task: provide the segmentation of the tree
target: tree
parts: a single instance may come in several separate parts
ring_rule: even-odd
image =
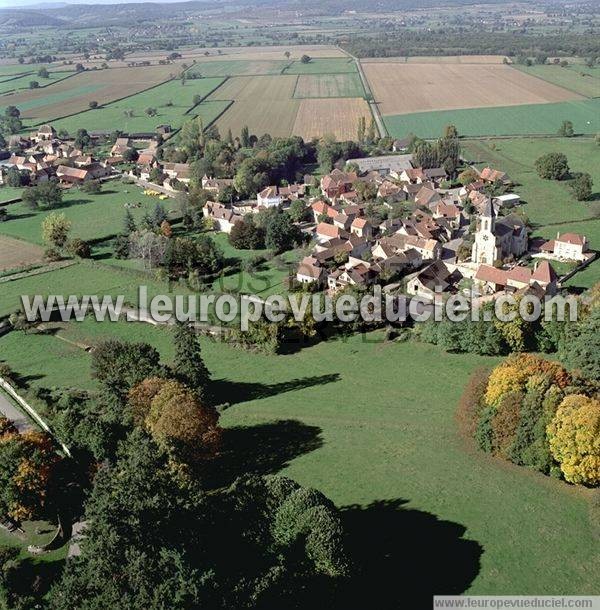
[[[289,59],[291,55],[290,51],[286,50],[284,53],[284,56],[287,58],[285,59]]]
[[[193,106],[196,106],[202,102],[203,98],[203,96],[199,94],[197,94],[193,96]]]
[[[469,167],[463,171],[458,175],[458,179],[462,185],[466,185],[470,184],[479,180],[479,175],[474,168]]]
[[[89,102],[89,108],[92,109],[97,109],[99,105],[97,101],[93,100]]]
[[[251,145],[250,141],[250,137],[249,130],[248,126],[243,126],[241,130],[240,139],[242,148],[247,148]]]
[[[358,120],[357,136],[357,140],[359,144],[364,142],[365,141],[366,131],[366,120],[364,116],[360,116]]]
[[[136,226],[135,221],[133,215],[129,209],[127,209],[124,216],[123,225],[123,234],[128,236],[136,230]]]
[[[175,355],[174,360],[173,371],[177,379],[202,396],[206,392],[210,379],[210,375],[202,359],[201,345],[198,337],[191,326],[179,322],[174,326],[173,333],[173,338]]]
[[[46,79],[50,76],[48,71],[47,68],[43,67],[38,70],[37,75],[42,78]]]
[[[570,185],[573,191],[575,198],[579,201],[586,201],[591,199],[592,193],[593,181],[591,175],[588,173],[579,173],[573,180]]]
[[[237,249],[261,249],[265,247],[265,236],[264,229],[258,226],[254,223],[252,218],[245,218],[242,222],[238,222],[234,224],[229,235],[229,243]]]
[[[157,111],[156,108],[151,107],[147,107],[144,111],[147,116],[152,117],[157,115]]]
[[[34,80],[29,82],[29,89],[35,89],[39,88],[39,82]]]
[[[293,224],[289,215],[284,212],[272,214],[265,227],[265,246],[276,253],[280,253],[293,248],[295,244],[301,242],[301,233],[299,228]]]
[[[123,160],[126,162],[130,162],[130,163],[134,162],[138,159],[139,155],[138,151],[134,148],[127,148],[123,153]]]
[[[102,184],[99,180],[94,179],[83,182],[80,188],[84,193],[89,194],[99,194],[102,189]]]
[[[137,258],[141,259],[147,269],[152,269],[160,265],[164,261],[168,246],[170,240],[162,235],[158,235],[153,231],[146,228],[131,233],[129,240],[129,253],[132,258]]]
[[[567,326],[564,338],[561,342],[559,351],[561,358],[569,368],[580,371],[583,376],[593,381],[600,382],[600,308],[595,307],[588,316],[574,324]]]
[[[567,482],[591,485],[600,485],[600,401],[583,395],[574,394],[566,397],[562,402],[547,429],[549,445],[554,459],[560,464],[560,468]]]
[[[104,390],[121,404],[125,404],[128,393],[132,387],[146,378],[161,375],[160,356],[155,348],[145,343],[135,343],[111,339],[98,344],[92,354],[92,377],[96,378]]]
[[[80,238],[74,238],[66,243],[66,249],[69,254],[76,257],[81,258],[91,258],[91,248],[88,242],[85,241]]]
[[[458,138],[458,131],[455,125],[451,124],[448,124],[444,129],[444,138]]]
[[[22,194],[22,199],[26,206],[32,209],[36,209],[40,207],[47,209],[58,207],[62,202],[62,197],[63,191],[55,182],[50,181],[25,189]]]
[[[567,157],[562,153],[548,153],[538,158],[535,162],[535,167],[538,174],[542,179],[565,180],[569,175],[569,169]]]
[[[76,72],[80,72],[85,71],[85,67],[80,63],[76,63],[75,66],[75,70]]]
[[[573,137],[574,133],[573,123],[568,120],[564,120],[561,125],[558,131],[558,135],[564,137]]]
[[[297,199],[292,202],[288,210],[288,214],[293,222],[298,223],[303,221],[307,219],[309,215],[309,209],[303,199]]]
[[[12,167],[8,168],[6,175],[6,181],[7,185],[11,187],[16,188],[23,186],[22,177],[20,172],[17,167]]]
[[[164,175],[161,170],[160,167],[152,167],[149,173],[149,181],[156,184],[162,184],[164,180]]]
[[[67,219],[64,213],[53,212],[47,215],[42,222],[42,235],[43,241],[49,245],[59,248],[63,247],[68,239],[68,235],[72,225],[71,221]]]
[[[311,57],[305,54],[303,54],[300,59],[301,63],[306,64],[310,62],[311,61]]]
[[[91,138],[88,133],[86,129],[81,128],[77,130],[76,135],[74,142],[75,147],[82,150],[88,147],[91,142]]]
[[[68,610],[85,607],[92,599],[95,606],[121,610],[150,610],[160,608],[316,608],[332,597],[336,587],[349,575],[349,564],[344,546],[345,535],[339,514],[332,502],[317,491],[305,488],[285,477],[243,477],[211,493],[203,493],[192,480],[186,485],[179,485],[167,456],[142,430],[136,430],[121,445],[114,465],[101,465],[86,507],[86,532],[81,544],[82,555],[67,563],[59,581],[50,593],[49,606],[54,610]]]
[[[181,149],[184,151],[188,158],[196,158],[200,156],[204,145],[203,126],[202,119],[198,116],[197,118],[184,122],[179,134],[179,141]]]
[[[7,515],[16,521],[29,520],[45,516],[46,501],[50,488],[51,476],[59,460],[50,438],[47,434],[38,432],[26,432],[19,434],[4,417],[0,417],[0,498],[0,514]]]

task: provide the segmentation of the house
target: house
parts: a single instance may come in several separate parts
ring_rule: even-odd
[[[398,176],[399,181],[415,184],[420,184],[426,180],[426,176],[422,168],[409,168],[402,170]]]
[[[442,167],[435,168],[427,168],[422,171],[425,175],[426,179],[433,182],[438,186],[442,181],[447,179],[447,175],[446,170]]]
[[[56,170],[56,174],[60,182],[67,184],[79,184],[92,179],[90,172],[86,169],[77,168],[61,165],[59,165]]]
[[[306,185],[300,184],[294,183],[296,184],[290,184],[286,186],[279,187],[279,194],[284,200],[293,201],[302,198],[306,195]]]
[[[281,196],[278,191],[278,186],[268,186],[257,194],[257,201],[258,205],[267,208],[276,207],[280,206],[283,200]]]
[[[36,136],[38,141],[43,141],[52,140],[56,138],[56,130],[52,126],[44,124],[40,126],[37,131]]]
[[[201,185],[203,189],[216,194],[219,194],[223,188],[233,185],[233,179],[228,179],[208,177],[205,173],[201,180]]]
[[[344,172],[336,168],[330,173],[322,177],[320,183],[321,193],[326,197],[330,199],[334,199],[338,197],[343,193],[353,190],[354,183],[359,179],[355,172]]]
[[[414,136],[407,136],[407,137],[399,139],[394,140],[392,144],[392,150],[395,152],[399,152],[403,153],[407,152],[409,148],[414,140]]]
[[[389,200],[396,201],[404,201],[407,199],[407,195],[400,185],[397,184],[387,180],[378,186],[377,197]]]
[[[499,182],[505,185],[509,185],[513,183],[511,179],[505,172],[499,170],[495,170],[489,167],[486,167],[479,172],[480,179],[485,182],[490,183]]]
[[[334,238],[348,238],[348,233],[344,230],[337,226],[323,222],[320,222],[317,226],[315,231],[315,235],[318,242],[324,242]]]
[[[462,217],[462,209],[453,203],[448,203],[443,200],[431,205],[432,215],[434,219],[439,219],[441,218],[446,219],[454,230],[460,228]]]
[[[515,266],[508,270],[500,269],[484,264],[479,266],[473,280],[485,293],[492,294],[502,291],[515,292],[536,285],[542,288],[544,292],[551,295],[556,293],[558,282],[556,273],[548,261],[541,261],[532,271],[529,267]]]
[[[157,165],[157,160],[154,152],[149,150],[145,150],[140,152],[137,159],[136,163],[139,165],[153,167]]]
[[[364,238],[370,238],[372,235],[372,227],[370,223],[367,219],[360,217],[356,217],[352,222],[350,228],[351,233]]]
[[[548,258],[565,261],[574,261],[583,262],[589,259],[592,255],[588,250],[589,248],[586,236],[573,233],[566,233],[561,236],[559,232],[556,238],[543,243],[540,247],[540,254]]]
[[[338,215],[338,210],[329,205],[322,200],[318,200],[311,205],[314,217],[314,222],[319,223],[321,217],[333,218]]]
[[[347,215],[343,212],[339,212],[333,219],[333,224],[341,229],[349,230],[353,219]]]
[[[344,267],[335,271],[328,276],[327,281],[329,289],[335,291],[350,286],[366,287],[372,284],[377,278],[378,273],[375,267],[364,261],[351,257]]]
[[[239,222],[243,222],[243,217],[236,214],[233,210],[222,204],[216,202],[208,201],[203,208],[203,213],[204,217],[212,218],[214,222],[216,230],[221,232],[230,233],[234,225]]]
[[[393,255],[413,249],[417,251],[424,260],[431,260],[440,258],[442,248],[440,243],[432,239],[425,239],[421,237],[397,233],[391,236],[381,238],[371,252],[375,258],[385,259]]]
[[[438,260],[419,271],[407,277],[406,290],[408,294],[433,300],[436,294],[450,291],[455,292],[457,284],[463,277],[456,267]]]
[[[169,179],[173,180],[177,180],[185,184],[189,184],[191,177],[191,169],[188,163],[164,163],[162,170],[167,175]]]
[[[296,276],[297,281],[301,283],[315,283],[320,284],[324,282],[326,273],[320,262],[315,258],[310,256],[302,259],[299,265]]]
[[[110,152],[111,156],[123,156],[126,151],[133,147],[132,146],[130,138],[120,137],[115,140],[115,144],[112,147]]]
[[[493,202],[497,208],[505,207],[510,208],[515,206],[519,204],[521,200],[519,195],[512,193],[505,194],[494,197]]]
[[[441,200],[441,195],[435,190],[425,186],[421,186],[423,187],[416,193],[415,198],[415,203],[420,206],[424,206],[427,207],[436,202]]]

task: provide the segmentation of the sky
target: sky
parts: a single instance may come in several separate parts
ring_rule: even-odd
[[[45,2],[38,0],[0,0],[0,8],[24,8],[28,7],[43,8],[43,4],[48,4],[48,6],[59,4],[86,4],[91,5],[114,4],[136,3],[152,1],[159,3],[179,2],[183,0],[60,0]]]

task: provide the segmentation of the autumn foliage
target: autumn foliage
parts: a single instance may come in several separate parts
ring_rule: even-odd
[[[26,432],[19,434],[6,419],[0,418],[0,484],[0,513],[5,514],[18,521],[33,519],[42,516],[45,507],[52,475],[59,460],[49,435],[39,432]]]
[[[563,477],[567,482],[591,485],[600,485],[600,401],[593,397],[595,385],[578,377],[573,378],[560,363],[552,362],[530,354],[512,355],[493,370],[482,386],[481,375],[472,381],[461,404],[462,417],[470,420],[465,427],[475,438],[481,449],[519,465],[527,466],[545,473]]]

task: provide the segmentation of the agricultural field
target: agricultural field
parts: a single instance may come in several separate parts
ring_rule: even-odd
[[[503,64],[506,56],[498,55],[462,55],[460,56],[415,56],[393,57],[369,57],[361,58],[360,61],[363,66],[369,63],[406,63],[429,64]]]
[[[112,68],[105,70],[86,71],[45,88],[17,92],[0,96],[0,111],[8,105],[16,105],[21,111],[21,115],[31,126],[71,115],[88,109],[90,101],[97,101],[100,105],[133,95],[167,80],[178,72],[179,66],[175,64],[145,67],[127,68]]]
[[[241,76],[228,78],[224,84],[214,91],[208,98],[208,100],[226,100],[235,101],[246,100],[251,101],[258,106],[268,103],[269,100],[290,100],[293,96],[296,85],[297,77],[284,75],[282,76],[267,76],[245,77]]]
[[[576,134],[594,134],[600,132],[600,99],[584,99],[564,102],[543,104],[532,104],[491,108],[477,108],[383,116],[384,122],[391,137],[403,137],[410,133],[414,133],[424,138],[438,138],[447,124],[454,124],[462,136],[498,136],[503,135],[556,134],[563,120],[572,120]]]
[[[50,72],[48,78],[44,78],[37,76],[37,73],[33,73],[0,81],[0,94],[2,94],[25,89],[32,91],[29,87],[30,82],[35,81],[39,83],[39,89],[43,89],[56,83],[66,78],[72,77],[75,73],[72,71],[56,71],[54,72]]]
[[[365,63],[363,67],[375,99],[383,116],[418,112],[473,108],[549,103],[580,99],[579,95],[540,79],[529,76],[506,65],[486,64],[404,64],[382,63]]]
[[[594,553],[589,490],[573,488],[561,482],[504,463],[471,450],[458,431],[454,416],[458,399],[469,374],[478,366],[495,364],[494,359],[462,354],[448,354],[434,346],[415,343],[385,343],[380,332],[319,343],[287,356],[268,356],[235,349],[217,341],[203,340],[203,358],[212,375],[217,400],[231,404],[221,417],[226,443],[234,443],[248,469],[260,473],[280,472],[325,493],[340,507],[347,521],[363,532],[364,549],[376,562],[369,577],[377,584],[391,563],[403,565],[407,585],[395,593],[394,605],[401,604],[400,595],[416,600],[412,607],[425,607],[439,590],[485,594],[508,594],[516,590],[524,594],[594,594],[600,574]],[[32,387],[62,386],[95,387],[90,372],[90,355],[77,345],[92,345],[106,337],[149,342],[158,348],[167,364],[174,358],[169,330],[133,323],[101,324],[88,320],[63,326],[54,334],[11,333],[0,338],[0,352],[11,367],[30,378]],[[430,384],[431,362],[435,364],[436,384]],[[372,378],[379,379],[379,392],[372,393]],[[432,575],[425,587],[419,575],[426,572]]]
[[[289,65],[290,61],[283,61],[269,60],[265,61],[257,60],[236,60],[238,59],[224,60],[219,59],[212,61],[199,61],[187,70],[186,74],[190,76],[199,75],[203,77],[228,76],[274,75],[279,74]]]
[[[65,129],[72,134],[83,125],[90,130],[113,130],[117,128],[127,132],[136,132],[153,131],[157,125],[168,124],[175,128],[180,127],[185,120],[196,115],[202,116],[205,126],[213,121],[228,105],[221,102],[203,102],[194,108],[194,96],[206,97],[223,82],[223,78],[204,78],[185,81],[184,85],[178,80],[169,81],[158,86],[110,104],[53,122],[55,129]],[[153,116],[146,115],[145,109],[150,107],[155,109],[157,113]]]
[[[33,265],[42,262],[44,249],[36,245],[32,244],[3,235],[0,235],[0,272],[16,269]]]
[[[518,69],[527,74],[537,77],[586,97],[600,97],[600,67],[590,68],[579,65],[571,65],[564,67],[557,65],[534,65],[530,66],[518,65]]]
[[[305,99],[301,101],[292,132],[306,140],[328,134],[334,135],[339,140],[356,139],[359,118],[364,117],[368,125],[372,114],[367,103],[363,98],[331,98],[329,99]]]
[[[354,60],[347,57],[343,58],[316,58],[307,63],[303,63],[300,61],[293,61],[289,67],[285,69],[285,74],[329,74],[350,73],[358,71]]]
[[[358,73],[345,73],[347,74],[307,75],[299,75],[294,93],[294,98],[324,98],[365,97],[365,92],[362,83]]]

